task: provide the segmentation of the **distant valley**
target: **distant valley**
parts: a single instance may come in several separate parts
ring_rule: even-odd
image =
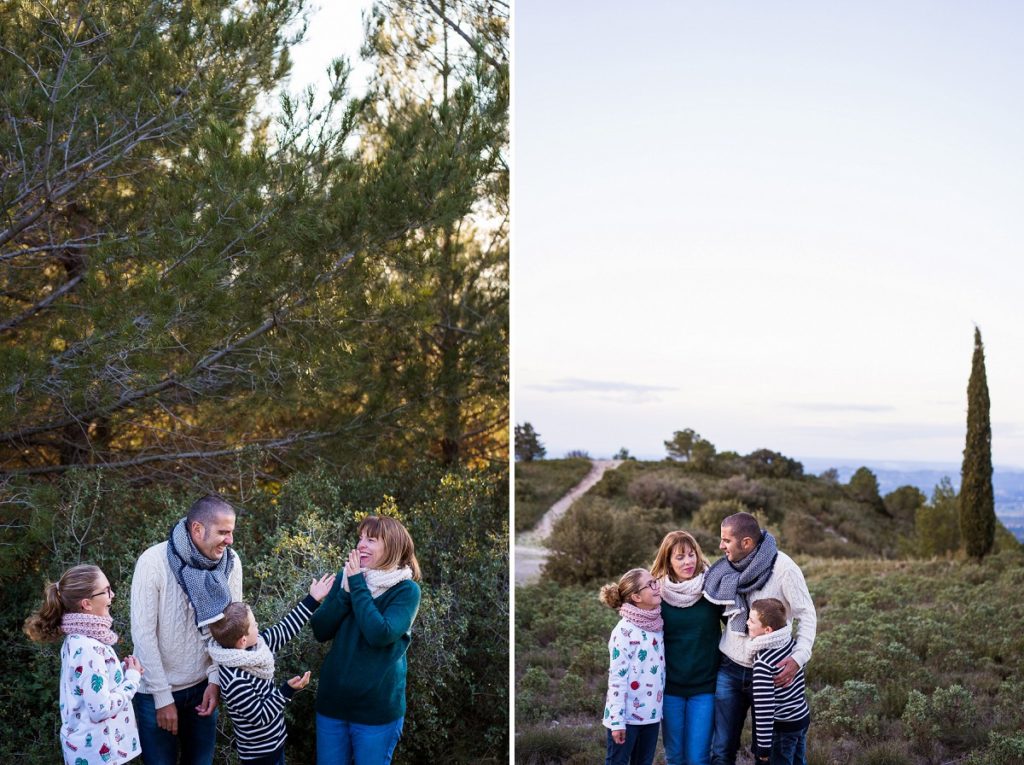
[[[886,494],[901,486],[908,485],[917,487],[930,499],[935,486],[947,475],[953,485],[959,492],[960,478],[960,464],[945,465],[928,463],[894,462],[867,463],[848,460],[833,460],[817,458],[797,458],[803,463],[806,473],[818,474],[830,468],[835,468],[839,473],[840,480],[845,483],[859,467],[866,466],[877,476],[881,494]],[[1020,541],[1024,542],[1024,471],[1012,468],[1002,468],[995,466],[993,476],[993,487],[995,499],[995,510],[998,518]]]

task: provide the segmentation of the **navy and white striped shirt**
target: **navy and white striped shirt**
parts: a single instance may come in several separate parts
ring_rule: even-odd
[[[774,678],[781,670],[775,665],[791,655],[797,643],[790,635],[780,633],[776,640],[764,641],[770,644],[755,654],[752,673],[753,715],[753,742],[755,755],[763,756],[771,753],[774,732],[803,730],[809,724],[810,712],[805,697],[805,681],[803,668],[799,669],[792,683],[785,687],[774,686]]]
[[[220,665],[219,670],[221,694],[233,725],[239,757],[243,762],[265,757],[274,753],[283,746],[287,735],[284,714],[284,705],[296,693],[285,681],[276,687],[273,681],[257,677],[241,667],[231,667]],[[299,632],[320,604],[308,594],[280,623],[258,633],[273,654]]]

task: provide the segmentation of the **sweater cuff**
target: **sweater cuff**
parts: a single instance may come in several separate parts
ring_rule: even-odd
[[[170,689],[159,692],[153,694],[155,708],[158,709],[175,703],[173,695]]]
[[[304,605],[312,612],[315,611],[321,604],[321,602],[316,600],[311,594],[307,594],[300,603]]]
[[[139,686],[141,679],[141,674],[137,670],[133,669],[129,669],[125,671],[124,676],[124,680],[130,683],[137,687]]]
[[[279,687],[279,689],[286,699],[291,700],[296,692],[296,689],[292,688],[285,680]]]

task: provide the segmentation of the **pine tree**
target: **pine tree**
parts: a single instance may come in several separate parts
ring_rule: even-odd
[[[984,352],[980,331],[976,326],[972,368],[968,388],[968,408],[966,442],[962,467],[962,477],[960,495],[960,522],[961,536],[969,556],[979,560],[992,550],[996,523],[992,479],[990,406],[984,359]]]
[[[526,461],[531,461],[535,459],[543,459],[546,453],[546,448],[542,445],[538,434],[530,423],[526,422],[522,425],[515,425],[515,456],[517,460]]]

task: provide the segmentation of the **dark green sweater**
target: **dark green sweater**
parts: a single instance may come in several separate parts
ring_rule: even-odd
[[[420,603],[420,588],[413,580],[404,580],[373,599],[361,572],[350,579],[350,594],[341,588],[342,575],[340,571],[334,587],[310,621],[314,635],[319,642],[334,640],[320,671],[316,707],[317,712],[325,716],[359,724],[379,725],[391,722],[405,715],[406,653],[411,640],[411,627]]]
[[[720,618],[723,608],[702,598],[689,607],[683,608],[662,603],[661,611],[664,622],[664,639],[666,663],[666,694],[683,697],[715,692],[716,679],[719,663],[719,643],[722,629]]]

